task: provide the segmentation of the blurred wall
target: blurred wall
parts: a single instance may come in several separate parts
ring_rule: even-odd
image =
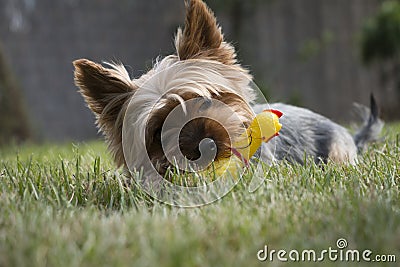
[[[238,29],[229,29],[233,39],[237,45],[242,62],[253,70],[257,84],[266,91],[270,101],[279,101],[288,102],[307,107],[339,121],[348,121],[353,102],[360,102],[367,105],[370,92],[374,92],[379,99],[387,102],[393,100],[394,93],[387,92],[381,86],[378,73],[376,68],[366,68],[362,66],[359,54],[359,35],[363,24],[369,16],[376,13],[380,0],[288,0],[242,1],[238,0],[240,7],[232,8],[227,10],[213,1],[209,1],[211,5],[215,5],[222,13],[221,20],[232,21],[239,16]]]
[[[94,117],[85,105],[73,82],[73,60],[84,57],[99,62],[106,60],[119,60],[125,63],[132,74],[137,76],[150,68],[153,60],[159,54],[168,54],[173,52],[173,30],[182,22],[184,15],[184,5],[182,1],[170,0],[155,0],[149,1],[121,0],[117,1],[97,0],[2,0],[0,4],[0,40],[3,44],[6,56],[21,83],[29,105],[28,109],[37,131],[42,138],[53,140],[82,140],[95,137],[97,132],[94,123]]]
[[[151,68],[152,62],[158,55],[166,55],[173,52],[173,38],[176,27],[184,22],[184,0],[121,0],[117,1],[95,0],[1,0],[0,5],[0,40],[3,44],[6,56],[23,88],[30,115],[37,132],[45,139],[56,140],[74,139],[79,140],[95,137],[94,118],[85,106],[73,83],[72,60],[84,57],[95,61],[110,60],[120,60],[127,66],[132,76],[137,76]],[[375,12],[379,0],[259,0],[239,1],[227,0],[223,1],[208,1],[215,10],[228,39],[238,48],[241,61],[252,70],[259,86],[265,90],[272,100],[289,101],[308,107],[338,120],[346,120],[353,101],[367,103],[369,92],[380,90],[376,70],[369,70],[362,67],[358,58],[357,39],[360,28],[366,17]]]

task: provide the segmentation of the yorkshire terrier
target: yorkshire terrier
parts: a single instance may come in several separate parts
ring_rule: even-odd
[[[265,144],[261,153],[264,160],[287,160],[291,162],[304,163],[305,156],[310,157],[317,163],[331,161],[338,163],[356,164],[358,154],[368,142],[374,141],[380,133],[383,123],[378,117],[378,108],[372,96],[369,113],[362,128],[353,136],[343,127],[322,116],[307,109],[279,103],[267,105],[254,103],[256,93],[250,84],[252,77],[248,70],[238,63],[234,47],[225,41],[224,37],[213,13],[202,0],[186,1],[187,12],[184,28],[179,28],[175,38],[176,54],[168,56],[157,62],[149,72],[136,79],[132,79],[122,64],[110,64],[106,67],[86,59],[74,60],[75,72],[75,82],[89,107],[96,116],[98,128],[105,134],[108,145],[117,165],[137,169],[145,167],[147,157],[159,174],[164,175],[173,164],[168,155],[180,152],[185,158],[195,161],[201,157],[203,150],[215,150],[212,160],[216,161],[233,156],[231,146],[233,139],[241,133],[254,118],[254,114],[268,108],[279,110],[285,115],[280,120],[283,126],[278,137]],[[174,109],[190,119],[179,131],[165,133],[171,137],[162,141],[163,126]],[[128,140],[129,145],[123,144],[123,140]]]

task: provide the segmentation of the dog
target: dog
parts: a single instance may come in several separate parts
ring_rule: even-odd
[[[156,62],[149,72],[136,79],[131,79],[127,71],[122,64],[108,64],[104,66],[85,59],[80,59],[73,62],[75,69],[75,82],[88,106],[96,116],[98,127],[105,137],[116,164],[131,169],[148,168],[147,159],[162,177],[173,164],[168,155],[181,154],[188,160],[198,160],[207,149],[216,151],[212,156],[212,162],[233,156],[231,145],[236,137],[247,128],[257,112],[270,108],[281,111],[284,115],[281,119],[282,127],[280,134],[268,143],[263,144],[262,157],[265,161],[275,161],[284,160],[304,164],[305,157],[310,157],[317,163],[328,162],[357,164],[357,156],[369,142],[376,140],[384,123],[379,119],[377,103],[371,95],[371,108],[362,128],[353,136],[343,127],[323,116],[306,109],[281,103],[271,104],[269,108],[264,104],[255,104],[255,91],[249,84],[252,79],[251,72],[239,64],[234,47],[225,40],[214,14],[203,1],[199,0],[186,1],[186,18],[184,28],[178,28],[175,39],[176,54],[170,55]],[[169,115],[175,111],[189,121],[177,131],[173,131],[175,119],[171,120],[171,126],[165,133],[169,138],[162,138],[163,127]],[[204,145],[201,140],[209,140]]]

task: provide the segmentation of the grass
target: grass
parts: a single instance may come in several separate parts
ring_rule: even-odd
[[[265,173],[267,180],[255,193],[248,193],[246,177],[231,193],[216,203],[199,208],[176,208],[152,200],[139,190],[125,185],[126,178],[115,168],[102,142],[73,145],[52,145],[12,147],[0,151],[0,266],[237,266],[279,266],[284,265],[321,266],[320,262],[281,263],[277,260],[261,262],[257,259],[257,252],[266,245],[271,249],[299,250],[313,249],[318,252],[329,247],[336,249],[336,241],[340,238],[346,238],[349,249],[370,249],[373,253],[371,258],[378,254],[393,254],[400,262],[400,135],[400,124],[392,124],[385,129],[389,132],[386,142],[371,147],[363,156],[357,166],[342,166],[329,164],[321,168],[310,162],[305,166],[282,164],[273,167]],[[327,266],[397,266],[398,263],[365,263],[331,262],[327,256],[323,264]]]

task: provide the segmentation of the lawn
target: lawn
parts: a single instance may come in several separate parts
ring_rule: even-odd
[[[322,167],[309,163],[305,166],[291,165],[284,163],[272,167],[265,173],[266,181],[255,193],[249,193],[247,189],[248,181],[246,177],[226,196],[217,202],[200,208],[176,208],[154,201],[139,190],[126,185],[126,180],[121,171],[116,169],[102,142],[58,145],[34,145],[14,146],[0,150],[0,266],[221,266],[279,266],[284,265],[323,266],[398,266],[400,259],[400,124],[391,124],[385,128],[387,135],[385,141],[374,145],[362,156],[357,166],[344,166],[329,164]],[[398,263],[385,263],[369,262],[350,263],[345,261],[349,250],[358,250],[360,258],[365,249],[371,251],[367,258],[393,260],[393,254]],[[266,245],[270,251],[287,250],[281,257],[288,259],[289,263],[279,262],[277,253],[273,254],[273,260],[260,261],[257,256],[266,256],[262,250]],[[323,262],[302,262],[301,257],[313,257],[307,250],[316,250],[316,258],[325,257]],[[347,240],[347,247],[339,250],[337,240],[341,238]],[[293,262],[297,250],[300,262]],[[327,256],[332,252],[332,260]],[[335,254],[339,260],[333,261]]]

